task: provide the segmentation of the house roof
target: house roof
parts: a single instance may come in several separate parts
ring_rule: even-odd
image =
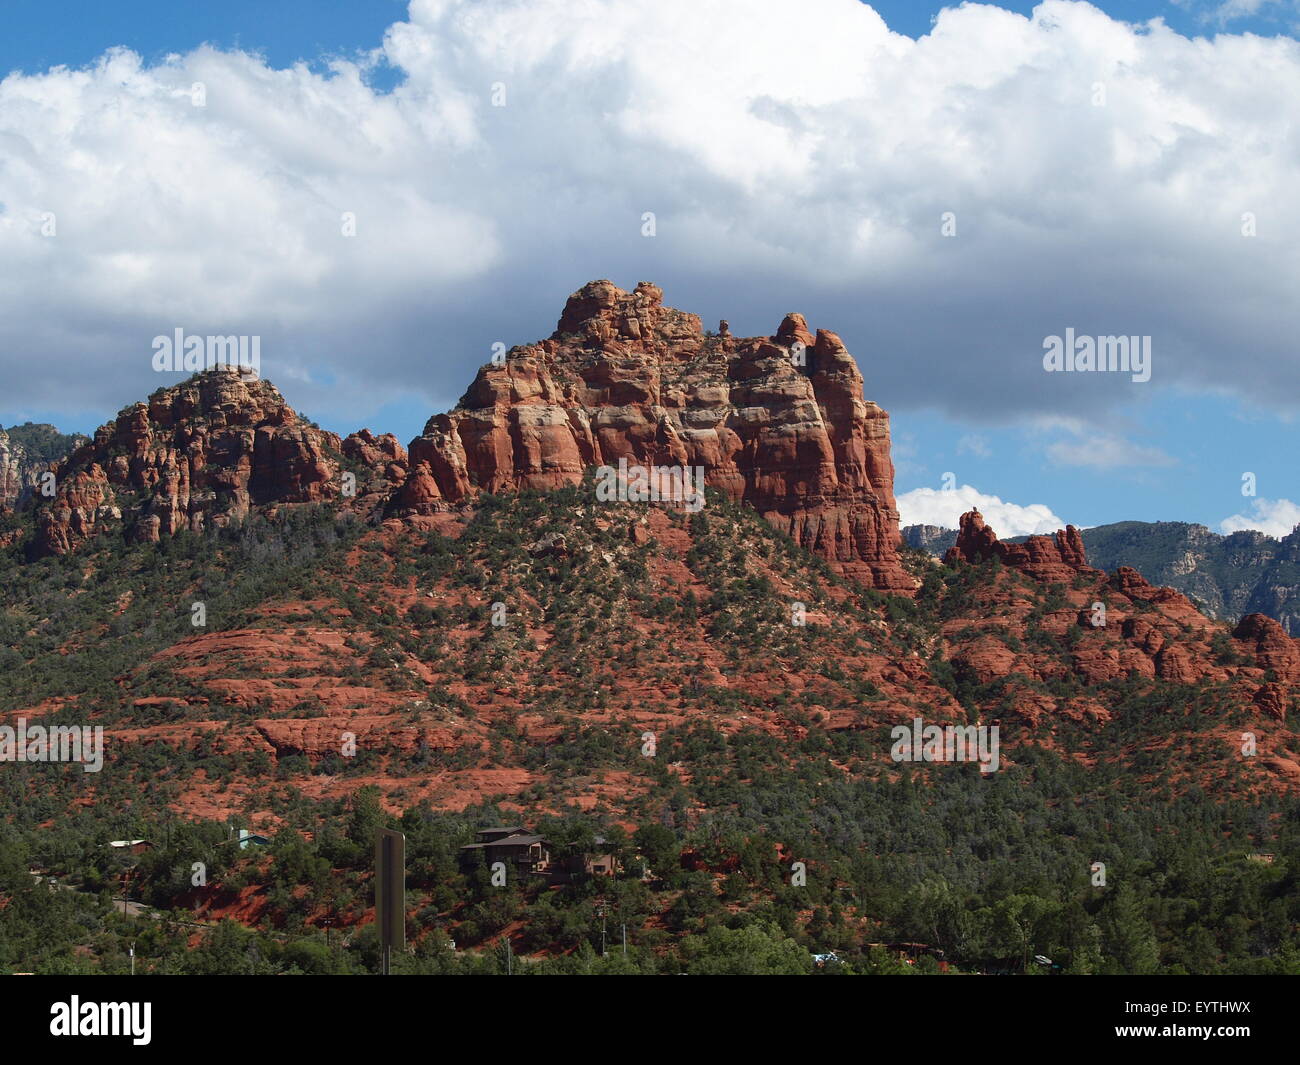
[[[517,833],[506,837],[484,843],[484,847],[495,847],[529,845],[536,843],[544,843],[546,838],[538,834],[524,833]]]
[[[522,832],[517,832],[513,834],[499,839],[469,844],[460,849],[486,849],[500,847],[524,846],[546,842],[545,836]]]
[[[242,845],[249,843],[260,845],[269,845],[272,841],[270,838],[260,833],[252,832],[241,830],[239,835],[231,837],[216,844],[222,846],[234,843]]]
[[[110,841],[108,845],[116,848],[127,847],[150,842],[145,839],[134,839],[132,840],[124,840]]]

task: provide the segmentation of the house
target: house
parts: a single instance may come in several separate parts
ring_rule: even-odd
[[[108,846],[119,853],[142,854],[154,848],[152,842],[145,839],[135,839],[133,840],[125,840],[109,841]]]
[[[577,880],[585,876],[614,876],[617,870],[617,860],[612,852],[603,849],[608,842],[602,837],[596,836],[593,841],[596,850],[575,855],[556,861],[552,879]]]
[[[517,872],[547,874],[551,865],[550,847],[544,837],[528,832],[520,826],[481,829],[476,834],[476,841],[461,848],[461,861],[466,864],[473,864],[480,856],[488,866],[502,861],[516,867]]]
[[[519,873],[544,876],[552,883],[561,883],[589,876],[613,876],[618,868],[613,852],[601,850],[571,855],[554,855],[552,844],[543,836],[530,832],[522,826],[501,826],[476,831],[476,841],[460,848],[461,865],[472,866],[480,859],[489,866],[502,861]],[[606,840],[597,836],[594,841],[597,848],[604,847]]]
[[[482,843],[497,842],[504,838],[516,835],[524,835],[528,834],[526,829],[521,826],[511,826],[509,827],[497,827],[482,829],[476,832],[476,844],[468,845],[472,847]]]
[[[245,829],[239,829],[237,833],[232,833],[231,837],[224,841],[219,845],[227,845],[231,843],[237,843],[240,850],[245,850],[251,845],[262,847],[270,845],[271,839],[261,834]]]

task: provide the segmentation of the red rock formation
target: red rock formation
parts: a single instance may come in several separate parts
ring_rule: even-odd
[[[1253,703],[1272,719],[1279,721],[1285,721],[1287,716],[1287,692],[1283,685],[1273,683],[1262,685],[1256,692],[1253,698]]]
[[[135,403],[97,431],[93,440],[58,467],[56,496],[37,511],[35,554],[66,553],[99,532],[121,527],[132,540],[154,541],[183,529],[200,530],[208,520],[218,524],[245,516],[255,504],[320,502],[337,498],[341,489],[338,438],[299,418],[271,383],[243,377],[237,370],[215,369],[153,394],[147,403]]]
[[[382,469],[387,477],[394,480],[403,479],[408,464],[407,451],[391,432],[377,437],[367,429],[348,435],[343,441],[341,447],[343,454],[372,469]]]
[[[955,617],[944,623],[944,635],[955,643],[947,652],[952,662],[981,683],[1016,673],[1039,683],[1060,678],[1060,659],[1045,650],[1044,636],[1069,654],[1069,672],[1089,686],[1131,677],[1184,685],[1211,683],[1225,685],[1224,706],[1253,709],[1270,720],[1285,721],[1300,674],[1300,642],[1290,637],[1276,620],[1257,614],[1245,617],[1232,634],[1246,657],[1226,656],[1219,642],[1228,630],[1204,615],[1178,591],[1151,585],[1137,571],[1124,566],[1109,575],[1087,566],[1081,538],[1072,526],[1050,538],[1037,536],[1022,544],[1002,544],[976,510],[962,516],[957,541],[944,560],[952,566],[998,558],[1006,567],[1044,582],[1065,584],[1065,604],[1035,620],[1033,634],[1027,623],[1029,601],[1042,605],[1031,589],[993,577],[975,591],[982,617]],[[1037,700],[1030,716],[1035,728],[1054,708]],[[1101,721],[1110,711],[1099,705],[1096,718]],[[1021,652],[1009,653],[1007,641]]]
[[[1200,626],[1204,625],[1205,617],[1186,596],[1172,588],[1151,585],[1132,567],[1119,567],[1108,579],[1107,586],[1134,600],[1159,606],[1163,613],[1184,622]]]
[[[16,504],[24,487],[22,471],[24,457],[21,447],[11,444],[8,434],[0,427],[0,512],[12,510]]]
[[[945,555],[945,564],[956,565],[963,562],[976,563],[987,561],[996,554],[999,542],[995,532],[986,524],[978,509],[960,515],[959,524],[959,533],[954,545]]]
[[[407,454],[395,438],[362,431],[342,441],[297,417],[273,386],[231,370],[211,370],[126,409],[59,470],[57,497],[38,508],[35,554],[64,553],[105,529],[120,528],[132,539],[147,541],[243,516],[255,505],[337,501],[364,514],[407,518],[457,509],[483,492],[551,488],[579,482],[589,468],[617,464],[703,467],[705,483],[734,501],[747,503],[805,547],[878,588],[908,592],[916,585],[900,565],[887,414],[862,398],[862,374],[838,337],[825,329],[812,332],[800,314],[787,315],[772,338],[705,337],[698,317],[663,306],[661,289],[643,282],[631,293],[599,280],[572,294],[550,339],[512,350],[504,362],[483,367],[456,410],[430,420]]]
[[[1259,668],[1273,671],[1277,680],[1287,685],[1300,684],[1300,642],[1289,636],[1276,620],[1263,614],[1251,614],[1244,617],[1233,632],[1234,638],[1246,644],[1253,653]]]
[[[945,555],[945,562],[950,565],[980,562],[996,557],[1005,565],[1045,582],[1070,582],[1081,573],[1100,577],[1100,572],[1087,566],[1085,549],[1078,529],[1072,525],[1058,531],[1053,538],[1039,535],[1031,536],[1022,544],[1001,542],[977,509],[961,515],[958,539]]]
[[[410,473],[389,506],[399,516],[442,511],[484,492],[530,488],[545,489],[579,482],[588,467],[618,464],[703,466],[706,484],[732,500],[749,504],[805,547],[879,588],[910,591],[914,584],[897,557],[898,529],[887,413],[862,398],[862,375],[838,336],[826,330],[811,331],[800,314],[787,315],[772,338],[704,337],[699,317],[663,306],[661,289],[643,281],[630,293],[598,280],[572,294],[550,339],[513,349],[502,364],[484,366],[455,411],[432,418],[410,448]]]
[[[392,433],[375,436],[367,428],[346,437],[341,443],[341,451],[353,468],[343,473],[343,498],[354,498],[356,510],[368,515],[380,515],[396,490],[405,483],[409,472],[408,453]]]
[[[43,475],[55,469],[58,464],[45,458],[33,457],[25,446],[0,427],[0,514],[11,512],[28,504],[41,486]],[[66,441],[73,448],[84,442],[86,438],[74,435]],[[34,428],[55,432],[52,426],[41,425]]]

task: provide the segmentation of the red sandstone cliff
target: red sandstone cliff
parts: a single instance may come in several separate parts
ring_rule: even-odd
[[[20,447],[12,444],[7,433],[0,427],[0,512],[13,509],[19,500],[25,487],[23,466],[25,457]]]
[[[661,289],[643,282],[630,293],[598,280],[572,294],[550,339],[513,349],[502,364],[484,366],[455,411],[433,417],[407,453],[391,435],[354,434],[343,441],[301,419],[271,384],[226,370],[208,371],[126,409],[59,469],[57,496],[38,511],[34,553],[64,553],[105,529],[120,527],[130,539],[148,540],[245,516],[253,505],[337,501],[367,515],[382,512],[399,518],[457,508],[483,492],[552,487],[581,481],[585,469],[626,460],[631,464],[704,467],[706,485],[752,506],[801,545],[829,560],[838,570],[883,589],[909,591],[916,585],[897,559],[898,526],[887,413],[862,397],[862,375],[837,335],[822,329],[813,334],[800,314],[787,315],[772,337],[705,336],[698,316],[663,306]]]
[[[16,427],[12,433],[0,428],[0,514],[11,512],[27,505],[41,487],[45,475],[57,467],[57,459],[50,458],[50,448],[38,446],[35,454],[22,441],[29,430],[35,430],[38,435],[60,436],[52,425],[28,425]],[[83,442],[85,438],[74,435],[61,438],[65,451],[73,450]]]
[[[699,317],[663,306],[661,289],[644,282],[628,293],[607,281],[594,281],[571,296],[551,338],[511,350],[503,364],[484,366],[455,411],[434,417],[410,447],[410,475],[394,497],[390,510],[397,515],[430,514],[486,492],[577,483],[587,467],[618,464],[704,466],[706,483],[734,501],[745,501],[802,545],[846,572],[883,589],[910,590],[915,583],[902,569],[897,554],[898,529],[887,413],[862,397],[862,375],[838,336],[824,329],[812,334],[801,315],[788,314],[772,337],[704,336]]]
[[[97,431],[93,440],[59,465],[55,498],[37,510],[34,550],[38,554],[63,554],[100,532],[120,528],[131,540],[148,541],[245,516],[255,504],[320,502],[337,498],[341,491],[339,438],[318,429],[295,413],[271,383],[243,377],[237,370],[216,369],[199,374],[182,384],[155,392],[146,403],[135,403]]]

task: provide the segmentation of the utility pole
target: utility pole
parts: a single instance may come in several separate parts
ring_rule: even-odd
[[[135,954],[133,946],[129,948],[129,952],[131,968],[131,975],[135,976]]]
[[[626,924],[622,923],[622,952],[625,957],[627,954],[627,947]]]
[[[391,956],[395,947],[399,952],[405,948],[405,837],[401,832],[380,828],[376,835],[375,870],[375,891],[376,913],[380,942],[381,975],[391,974]]]

